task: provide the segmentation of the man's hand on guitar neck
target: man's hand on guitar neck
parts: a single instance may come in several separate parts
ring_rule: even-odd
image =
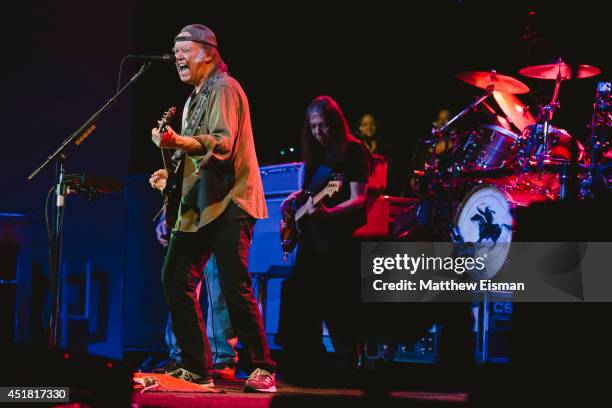
[[[152,187],[161,191],[165,188],[168,175],[167,171],[164,169],[159,169],[152,174],[149,180],[149,182]]]
[[[283,219],[290,219],[294,217],[297,209],[297,203],[300,197],[303,193],[303,190],[299,190],[290,194],[282,203],[280,207],[281,214]],[[320,202],[316,205],[312,205],[312,197],[309,197],[307,201],[301,205],[306,208],[306,213],[311,216],[320,217],[326,217],[331,215],[331,210]]]
[[[331,216],[333,214],[332,211],[321,202],[317,203],[319,204],[314,205],[310,205],[307,209],[307,214],[314,217],[319,217],[323,218]],[[308,199],[312,201],[312,198]]]
[[[167,148],[180,149],[188,153],[194,154],[200,154],[203,148],[202,144],[192,137],[186,137],[178,135],[169,125],[164,133],[160,134],[158,128],[153,128],[151,133],[152,135],[151,139],[156,146],[160,148]]]

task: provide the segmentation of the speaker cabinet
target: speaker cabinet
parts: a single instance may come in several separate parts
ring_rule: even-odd
[[[29,341],[30,331],[32,287],[32,224],[35,218],[31,215],[10,213],[0,213],[0,347],[14,343]]]

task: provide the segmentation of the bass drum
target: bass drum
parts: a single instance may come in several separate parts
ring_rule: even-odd
[[[484,184],[473,189],[467,194],[457,208],[454,220],[454,240],[459,242],[476,243],[473,247],[475,251],[474,257],[484,257],[485,268],[479,271],[475,270],[467,271],[471,278],[476,280],[493,278],[499,271],[505,263],[510,247],[514,225],[513,210],[518,207],[526,207],[535,201],[548,200],[545,196],[518,189],[503,188],[492,185]]]

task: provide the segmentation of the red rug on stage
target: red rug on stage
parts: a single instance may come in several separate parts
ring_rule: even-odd
[[[193,383],[173,377],[167,374],[147,373],[138,372],[134,374],[134,390],[141,393],[146,392],[177,392],[200,393],[221,393],[221,390],[207,387],[203,387]]]

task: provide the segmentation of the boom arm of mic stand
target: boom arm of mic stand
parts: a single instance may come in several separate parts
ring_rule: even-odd
[[[27,180],[32,180],[46,165],[57,157],[75,138],[79,137],[85,133],[92,130],[93,125],[95,130],[94,122],[98,119],[99,116],[107,110],[117,101],[119,96],[147,70],[152,63],[147,62],[142,65],[137,73],[114,95],[96,112],[80,127],[65,140],[61,144],[54,153],[49,156],[41,165],[28,176]]]

